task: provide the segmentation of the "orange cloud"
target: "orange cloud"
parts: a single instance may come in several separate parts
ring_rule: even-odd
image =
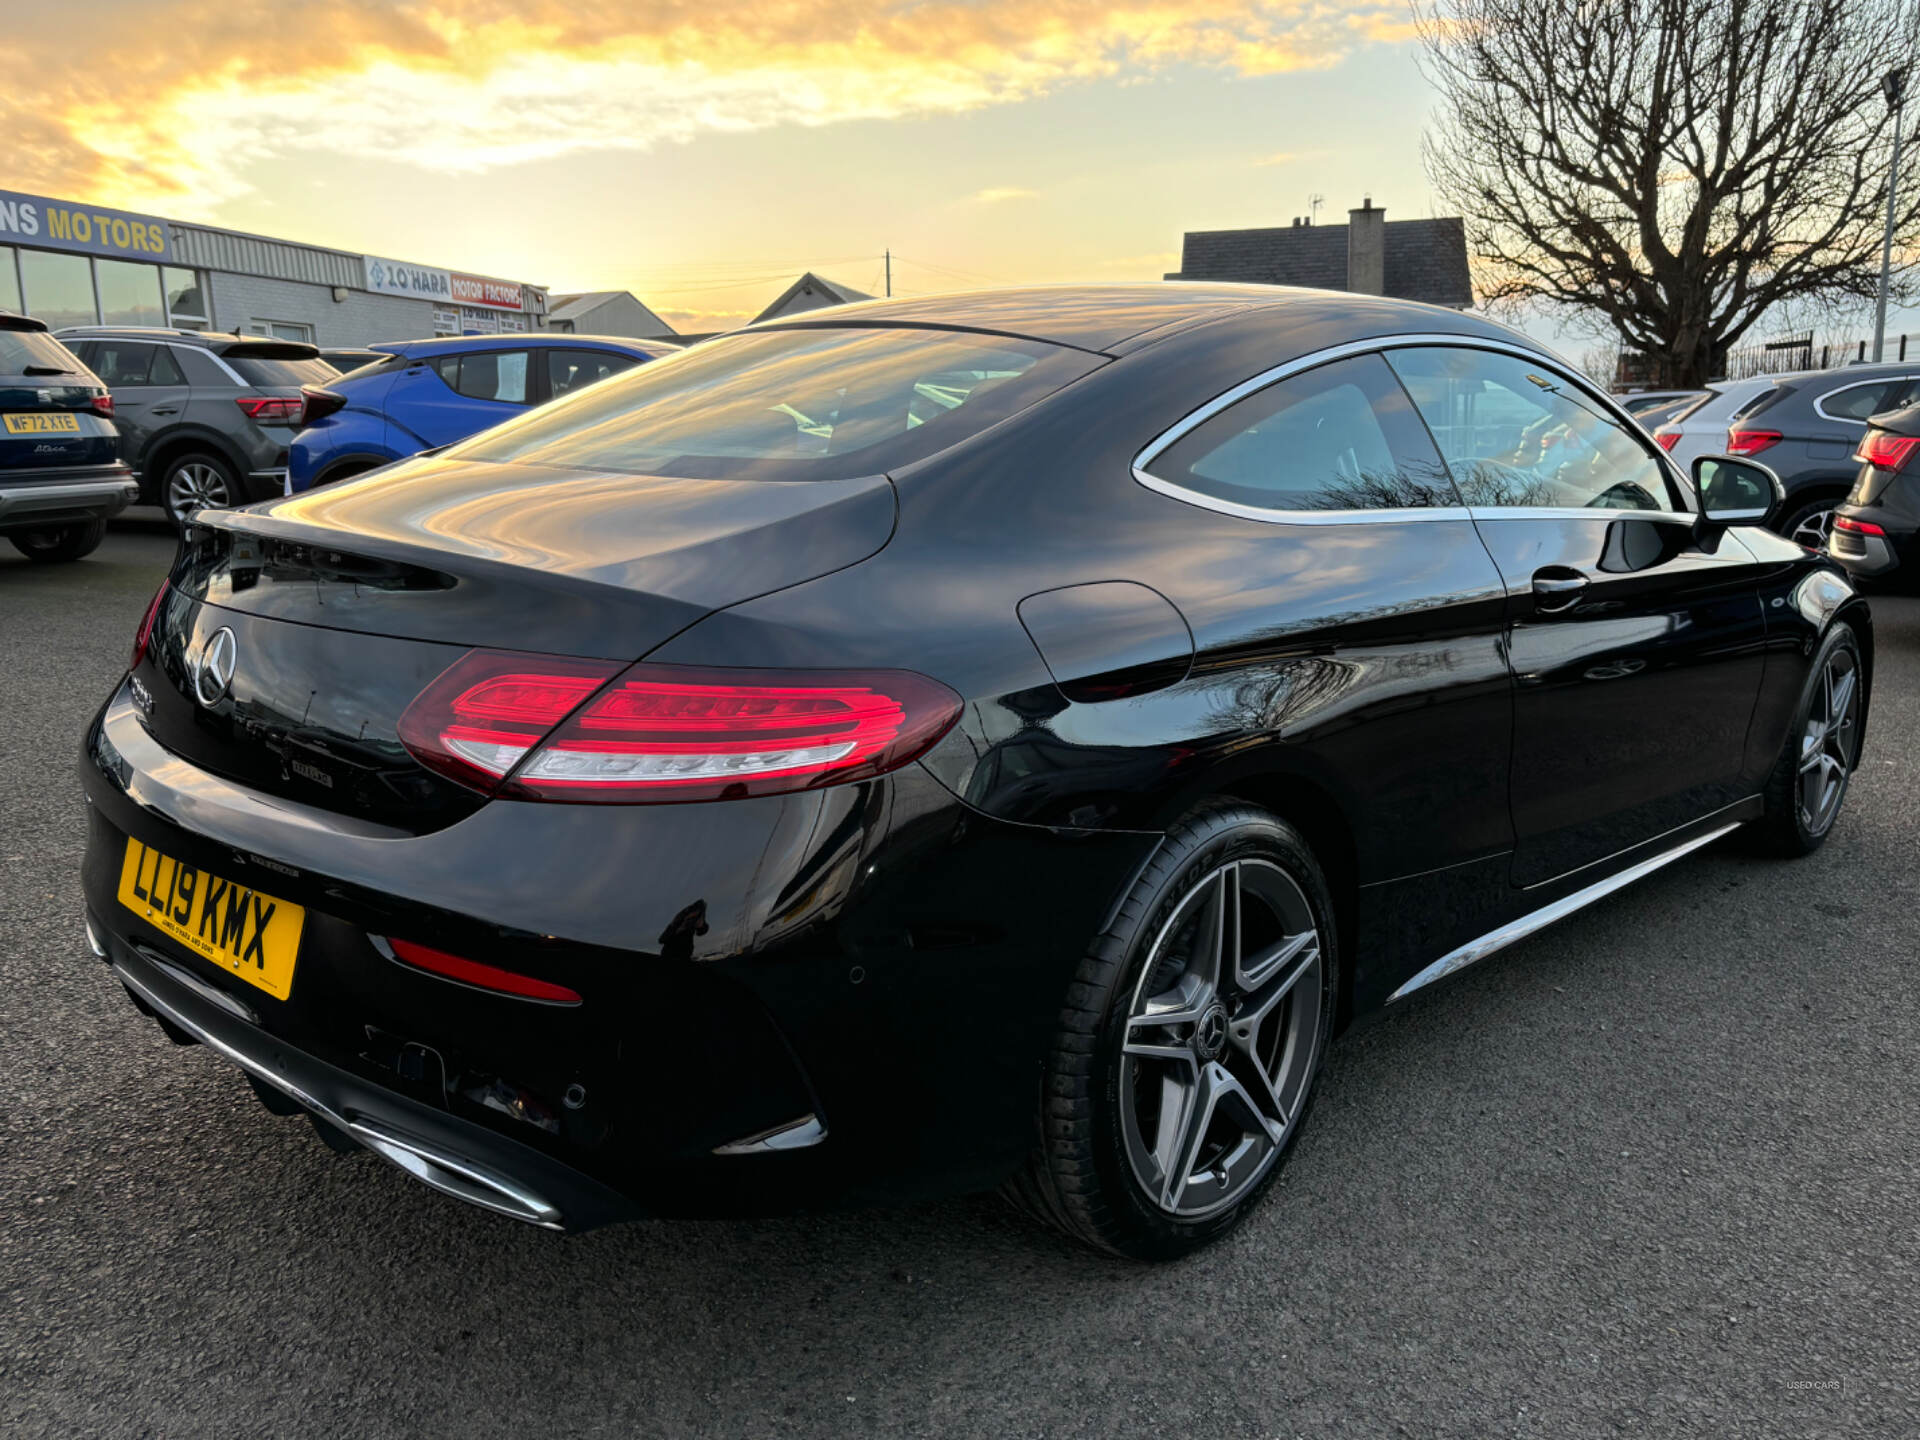
[[[1139,77],[1179,63],[1249,74],[1332,64],[1354,49],[1397,34],[1405,19],[1398,0],[1259,0],[1233,7],[1206,0],[895,0],[862,13],[822,0],[335,0],[322,5],[253,0],[93,0],[83,28],[97,41],[78,45],[70,9],[44,5],[12,14],[0,36],[0,131],[9,138],[0,184],[191,215],[244,188],[242,162],[308,149],[371,156],[445,170],[475,171],[587,149],[640,149],[705,133],[963,111],[1023,99],[1086,80]]]

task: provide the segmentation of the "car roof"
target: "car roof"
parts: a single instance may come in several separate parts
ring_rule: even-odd
[[[159,327],[89,325],[64,327],[54,332],[56,336],[65,339],[114,339],[193,345],[215,351],[223,356],[289,360],[318,358],[318,347],[306,342],[285,340],[269,336],[241,335],[230,332],[197,331]]]
[[[437,337],[426,339],[375,343],[366,348],[374,351],[404,356],[427,358],[440,355],[533,346],[593,347],[613,349],[655,358],[672,353],[679,348],[669,342],[549,331],[532,331],[519,333],[456,337]]]
[[[44,322],[32,317],[8,311],[0,310],[0,328],[18,331],[31,331],[46,332],[49,328]]]
[[[1165,331],[1248,310],[1324,309],[1329,302],[1366,306],[1372,313],[1403,312],[1409,330],[1457,329],[1461,312],[1415,302],[1347,292],[1272,285],[1189,282],[1143,282],[1127,284],[1032,286],[854,303],[772,319],[748,328],[752,331],[788,328],[903,325],[965,329],[1019,336],[1104,353],[1156,331]],[[1505,329],[1480,322],[1491,333],[1510,335]]]

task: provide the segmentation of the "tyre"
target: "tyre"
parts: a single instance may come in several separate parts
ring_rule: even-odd
[[[102,543],[106,530],[106,521],[101,519],[41,529],[17,531],[9,534],[8,538],[17,550],[35,563],[60,563],[76,560],[92,552]]]
[[[1109,929],[1094,940],[1070,988],[1045,1072],[1035,1149],[1006,1192],[1019,1207],[1099,1250],[1141,1260],[1175,1259],[1229,1232],[1268,1186],[1298,1135],[1324,1064],[1339,981],[1333,904],[1321,869],[1298,831],[1262,810],[1240,803],[1215,803],[1181,821],[1128,893]]]
[[[1833,626],[1817,650],[1783,750],[1764,792],[1765,815],[1754,823],[1754,834],[1762,849],[1778,855],[1803,856],[1819,848],[1833,829],[1858,762],[1866,679],[1858,640],[1850,626],[1841,621]]]
[[[158,488],[162,507],[176,528],[185,529],[185,517],[198,508],[225,508],[236,503],[240,496],[238,482],[227,462],[208,452],[190,452],[171,459],[164,467]]]
[[[1824,551],[1833,522],[1835,509],[1843,497],[1836,494],[1811,498],[1790,508],[1775,528],[1778,533],[1812,550]]]

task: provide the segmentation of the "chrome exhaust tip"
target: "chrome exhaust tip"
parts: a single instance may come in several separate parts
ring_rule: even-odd
[[[109,951],[92,915],[89,913],[84,916],[84,927],[88,945],[95,958],[105,961],[109,959]]]

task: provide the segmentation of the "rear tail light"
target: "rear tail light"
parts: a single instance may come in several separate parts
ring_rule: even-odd
[[[1745,456],[1760,453],[1783,440],[1783,433],[1775,430],[1734,428],[1727,433],[1726,454],[1737,456]]]
[[[1859,520],[1848,516],[1836,516],[1832,524],[1835,529],[1864,535],[1884,537],[1886,533],[1881,526],[1873,522]]]
[[[1656,441],[1664,451],[1671,452],[1681,437],[1680,432],[1662,427],[1654,432],[1654,437]]]
[[[140,664],[148,650],[160,611],[169,592],[170,582],[163,580],[150,603],[137,631],[128,670],[135,668]]]
[[[305,386],[302,390],[302,407],[299,422],[303,427],[311,425],[317,421],[342,409],[349,403],[347,396],[321,387]]]
[[[304,411],[305,401],[303,397],[281,396],[243,396],[235,398],[235,404],[251,419],[262,424],[298,424]]]
[[[1873,431],[1868,433],[1854,453],[1853,458],[1870,465],[1891,471],[1898,470],[1920,450],[1920,437],[1899,436],[1885,431]]]
[[[114,401],[110,392],[101,392],[90,397],[88,405],[91,410],[104,417],[111,418],[114,412]]]
[[[788,792],[878,775],[907,763],[929,749],[959,716],[960,698],[937,681],[906,671],[712,670],[641,664],[625,669],[603,662],[557,660],[475,650],[451,667],[410,706],[400,721],[399,737],[423,764],[476,789],[516,798],[594,803],[651,803],[723,799]]]
[[[405,964],[466,985],[513,996],[555,1004],[577,1005],[582,1002],[579,993],[569,988],[496,966],[471,960],[410,941],[390,937],[385,943],[397,960]]]

